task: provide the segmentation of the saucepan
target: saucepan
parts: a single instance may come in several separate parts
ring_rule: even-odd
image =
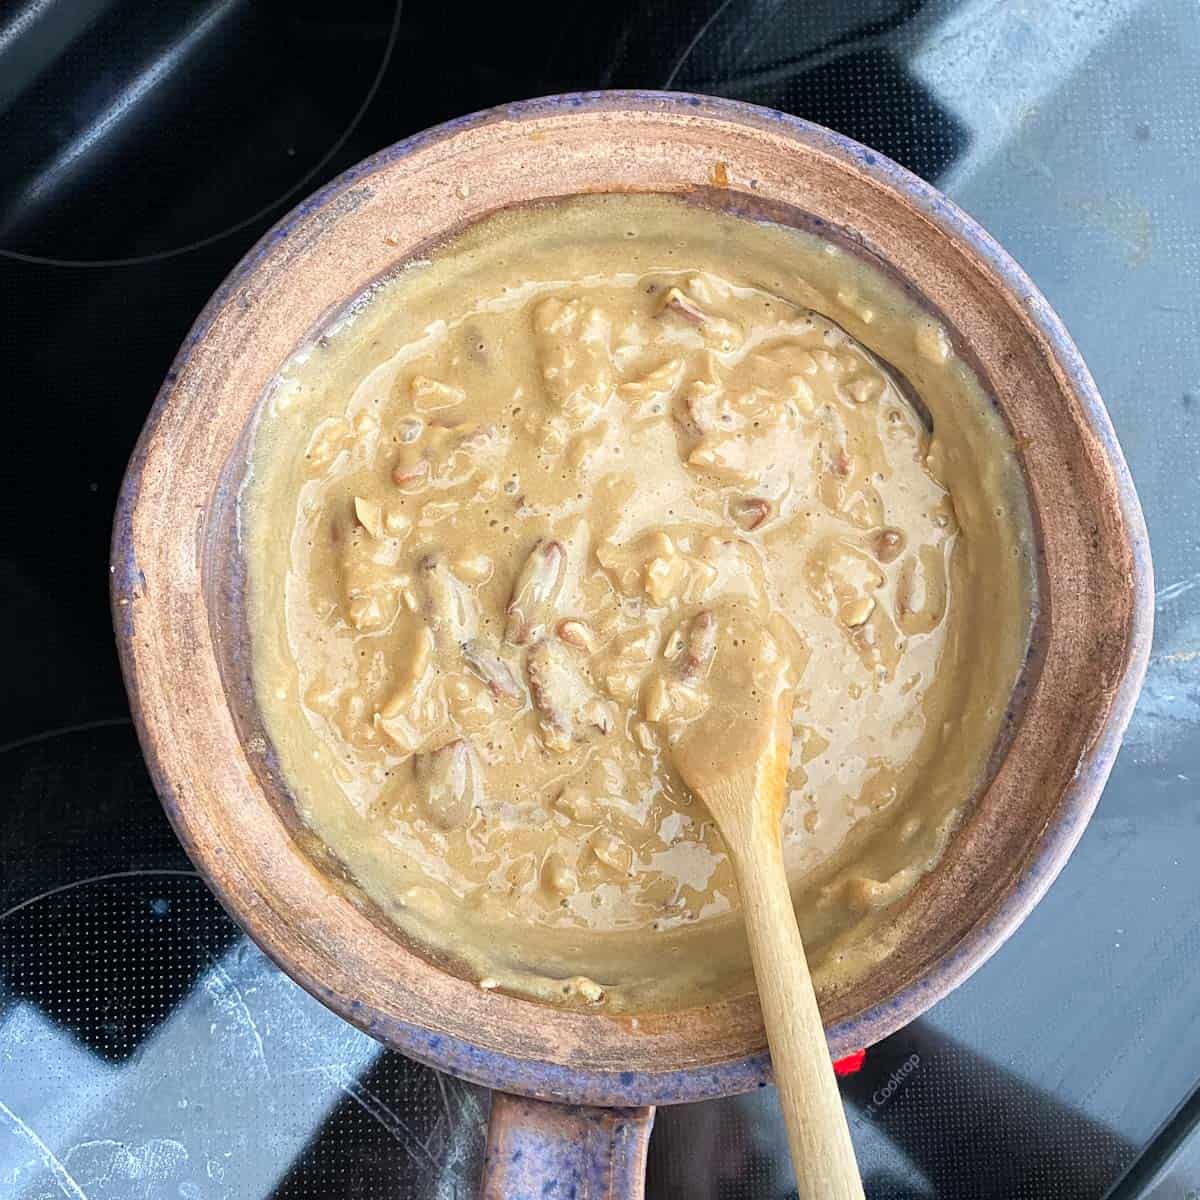
[[[873,1044],[924,1011],[985,961],[1026,916],[1065,862],[1097,802],[1144,674],[1152,625],[1152,576],[1144,520],[1110,422],[1089,373],[1059,320],[1020,268],[980,227],[932,188],[887,159],[839,135],[774,111],[701,96],[604,91],[529,101],[469,116],[396,144],[348,171],[286,216],[243,259],[202,312],[172,366],[134,452],[120,497],[112,551],[112,604],[125,677],[144,752],[168,815],[189,854],[227,910],[286,973],[344,1018],[411,1058],[495,1089],[484,1186],[485,1196],[639,1196],[653,1106],[712,1098],[766,1085],[771,1076],[760,1013],[753,992],[671,1013],[624,1015],[573,1011],[483,990],[403,938],[298,822],[255,707],[243,610],[237,507],[252,417],[273,375],[298,346],[376,281],[450,232],[502,207],[586,192],[650,191],[815,230],[887,271],[949,329],[956,351],[972,365],[1014,433],[1034,515],[1040,588],[1032,647],[987,779],[940,863],[895,909],[883,962],[869,978],[820,995],[831,1055]]]

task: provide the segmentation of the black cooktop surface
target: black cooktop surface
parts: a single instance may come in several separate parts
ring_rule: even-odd
[[[661,87],[733,96],[787,110],[848,133],[937,183],[1010,248],[1066,320],[1105,395],[1147,512],[1158,578],[1156,643],[1147,684],[1119,762],[1087,835],[1049,896],[991,963],[925,1017],[877,1047],[843,1087],[870,1198],[1198,1197],[1200,1093],[1200,168],[1200,12],[1192,0],[1079,0],[1049,5],[909,0],[722,0],[466,6],[383,0],[10,0],[0,5],[0,377],[7,402],[0,469],[4,687],[0,691],[0,1197],[21,1200],[466,1197],[474,1194],[488,1094],[388,1053],[303,994],[248,943],[198,880],[166,824],[141,760],[115,662],[107,605],[108,532],[122,469],[159,384],[186,330],[220,280],[265,228],[310,190],[376,149],[448,117],[512,99],[586,87]],[[775,1098],[771,1092],[659,1112],[647,1190],[655,1200],[766,1200],[794,1193]]]

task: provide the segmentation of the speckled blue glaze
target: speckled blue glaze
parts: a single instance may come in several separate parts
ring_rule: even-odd
[[[1129,666],[1118,686],[1103,734],[1083,758],[1056,814],[1014,886],[956,948],[893,998],[826,1029],[834,1058],[875,1042],[919,1015],[983,964],[1036,904],[1073,850],[1095,806],[1136,700],[1149,654],[1153,589],[1148,539],[1140,506],[1114,431],[1087,367],[1056,314],[1018,265],[977,223],[931,186],[887,158],[839,134],[774,110],[729,100],[678,93],[635,91],[596,91],[532,99],[465,116],[405,139],[352,167],[283,217],[245,256],[208,303],[187,336],[159,394],[126,475],[115,517],[112,553],[114,620],[123,661],[133,632],[128,614],[116,598],[133,596],[145,585],[132,551],[131,520],[140,485],[142,448],[161,416],[175,378],[217,314],[265,258],[311,215],[354,207],[366,192],[356,192],[372,174],[425,146],[491,123],[532,120],[569,110],[679,110],[775,131],[821,149],[903,196],[938,229],[982,260],[1020,302],[1048,345],[1113,467],[1133,554],[1133,620]],[[772,1076],[765,1052],[733,1061],[668,1072],[586,1071],[544,1061],[522,1060],[410,1024],[369,1015],[358,1002],[332,991],[273,948],[262,949],[309,992],[360,1028],[414,1059],[484,1085],[549,1100],[596,1105],[629,1106],[697,1101],[765,1086]],[[177,799],[150,754],[149,766],[164,806],[194,861],[202,863],[184,834]]]
[[[578,1200],[631,1198],[643,1195],[646,1152],[654,1115],[653,1108],[553,1105],[510,1095],[498,1095],[493,1101],[480,1195],[482,1200],[539,1198],[543,1200]]]

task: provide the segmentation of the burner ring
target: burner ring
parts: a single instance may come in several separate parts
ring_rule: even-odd
[[[145,135],[145,114],[155,115],[152,98],[187,76],[187,95],[204,91],[203,61],[191,62],[189,56],[212,55],[238,46],[233,22],[244,19],[235,0],[216,0],[184,30],[159,30],[161,42],[149,60],[126,70],[121,86],[99,100],[73,92],[81,73],[98,87],[105,77],[105,65],[87,72],[89,45],[102,53],[115,36],[130,41],[129,30],[115,32],[97,21],[97,30],[78,30],[77,44],[64,51],[66,83],[50,62],[40,77],[28,79],[28,96],[17,96],[7,110],[0,104],[0,138],[9,150],[14,175],[25,175],[0,188],[0,257],[38,265],[73,267],[112,267],[157,263],[206,247],[260,222],[314,185],[360,124],[378,92],[397,46],[403,2],[395,0],[376,71],[351,117],[313,163],[264,202],[254,203],[253,212],[223,221],[216,230],[142,253],[93,257],[85,253],[44,253],[45,244],[95,236],[97,227],[121,219],[128,202],[158,217],[174,203],[176,216],[189,204],[220,204],[225,197],[244,192],[253,197],[254,171],[226,166],[227,175],[236,175],[236,184],[204,199],[204,186],[212,187],[202,152],[172,150],[177,129],[186,134],[194,114],[189,107],[157,134],[166,147],[156,147]],[[50,156],[23,173],[18,162],[27,147],[31,158],[44,148],[47,109],[53,110],[56,102],[65,122],[76,108],[96,109],[90,122],[72,133]],[[180,165],[201,177],[193,190],[183,197],[166,191]],[[126,142],[103,160],[106,139],[123,137]],[[136,174],[140,186],[132,193],[122,190],[121,180]],[[134,218],[134,229],[110,236],[127,238],[146,236]],[[218,154],[229,143],[223,137],[202,147]],[[208,112],[210,126],[220,114]],[[259,140],[273,131],[258,129]],[[53,192],[67,193],[54,201]]]

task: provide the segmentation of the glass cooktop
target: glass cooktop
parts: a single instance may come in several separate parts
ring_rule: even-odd
[[[1010,248],[1068,323],[1104,394],[1146,508],[1158,577],[1156,641],[1147,684],[1113,777],[1078,851],[1038,910],[976,976],[922,1019],[872,1050],[842,1086],[871,1200],[1200,1197],[1200,772],[1200,14],[1192,0],[1072,0],[1046,5],[908,0],[721,0],[467,6],[384,0],[8,0],[0,8],[0,371],[5,401],[0,477],[4,684],[0,697],[0,1197],[13,1200],[373,1200],[474,1195],[489,1095],[385,1051],[301,992],[246,941],[192,871],[159,809],[131,728],[109,629],[106,571],[111,510],[129,451],[182,337],[216,285],[264,229],[305,193],[378,148],[443,119],[510,99],[584,87],[664,87],[737,97],[791,111],[854,136],[937,183]],[[773,1200],[795,1194],[776,1102],[769,1092],[659,1112],[650,1152],[648,1195],[656,1200]]]

